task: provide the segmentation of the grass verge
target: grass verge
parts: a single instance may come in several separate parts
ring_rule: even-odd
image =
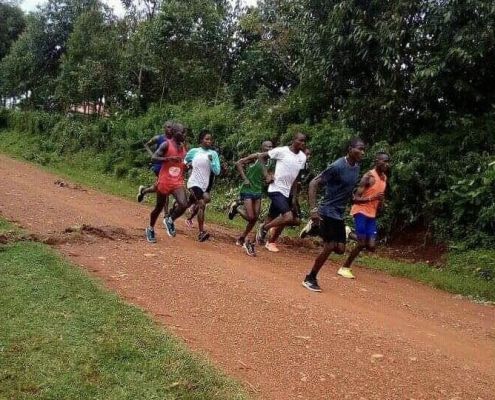
[[[430,286],[477,300],[495,302],[495,283],[488,269],[481,266],[475,266],[481,264],[478,258],[475,264],[465,265],[466,261],[474,255],[472,254],[450,254],[448,258],[446,265],[440,268],[429,265],[425,263],[410,263],[370,256],[363,256],[356,261],[361,265],[386,272],[393,276],[397,276],[409,278],[426,284]],[[476,251],[472,253],[480,253],[480,258],[484,255],[490,255],[491,259],[495,261],[495,251]]]
[[[446,265],[441,268],[437,268],[427,264],[402,262],[381,257],[369,256],[360,257],[357,262],[367,267],[381,270],[396,276],[402,276],[419,281],[440,289],[481,300],[495,301],[495,251],[485,250],[476,250],[472,251],[452,253],[448,255]],[[70,157],[36,151],[39,145],[38,138],[28,136],[23,138],[22,145],[18,134],[13,132],[1,131],[0,150],[10,155],[36,163],[48,170],[73,181],[112,194],[134,199],[138,184],[144,181],[151,182],[153,178],[143,170],[143,174],[134,179],[120,178],[102,173],[104,169],[101,155],[90,152],[73,153]],[[244,221],[238,217],[232,221],[227,219],[225,210],[228,203],[236,194],[236,189],[225,190],[216,186],[216,191],[207,215],[207,221],[241,231],[244,227]],[[286,233],[290,236],[295,236],[297,231],[289,228]],[[154,198],[150,197],[146,200],[151,203]]]
[[[0,399],[129,399],[247,399],[241,386],[224,376],[205,361],[189,353],[182,344],[164,332],[162,328],[157,326],[141,311],[120,301],[116,295],[107,292],[80,270],[62,260],[47,246],[31,242],[15,242],[0,246],[0,312],[2,319],[0,334]],[[9,226],[0,219],[0,231],[9,231]]]

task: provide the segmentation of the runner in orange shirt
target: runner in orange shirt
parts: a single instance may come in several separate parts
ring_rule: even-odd
[[[387,178],[386,174],[390,166],[390,158],[388,154],[384,152],[377,152],[375,160],[375,167],[363,176],[357,189],[353,197],[353,205],[351,209],[351,215],[354,217],[356,234],[358,243],[350,253],[344,264],[339,270],[339,275],[348,278],[354,278],[350,267],[353,261],[364,248],[370,251],[374,251],[376,244],[377,229],[376,218],[378,211],[382,208],[387,182]]]

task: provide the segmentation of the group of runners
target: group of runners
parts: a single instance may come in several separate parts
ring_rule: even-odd
[[[374,252],[377,234],[376,215],[383,206],[390,160],[387,152],[378,152],[375,157],[374,167],[360,178],[360,165],[365,153],[365,145],[362,139],[355,138],[350,141],[345,155],[332,163],[309,183],[308,199],[310,208],[310,218],[299,237],[320,236],[324,244],[311,269],[302,282],[304,287],[315,292],[321,291],[317,278],[319,272],[331,253],[344,254],[348,234],[344,220],[347,205],[352,201],[351,214],[354,218],[356,244],[337,274],[345,278],[354,279],[351,267],[353,261],[364,248]],[[300,211],[298,201],[298,193],[301,186],[301,177],[306,172],[309,152],[306,148],[306,134],[297,132],[288,146],[274,147],[272,141],[264,141],[261,145],[261,151],[240,159],[235,165],[242,180],[238,198],[229,207],[228,218],[233,219],[238,215],[247,221],[245,228],[235,242],[250,256],[256,256],[255,244],[264,245],[269,252],[278,252],[277,241],[285,227],[300,225]],[[145,231],[148,242],[156,244],[155,223],[164,209],[164,223],[167,234],[173,238],[176,234],[175,221],[189,209],[190,214],[186,220],[187,227],[193,227],[195,217],[198,224],[198,241],[203,242],[210,236],[204,227],[206,205],[211,199],[210,193],[215,177],[221,173],[220,155],[213,148],[213,136],[209,130],[201,130],[199,134],[199,146],[188,150],[185,143],[187,131],[182,124],[168,121],[164,125],[164,133],[154,137],[144,146],[151,155],[153,173],[158,177],[155,184],[149,187],[140,186],[137,198],[140,203],[146,194],[156,192],[156,204],[150,215],[150,223]],[[271,201],[268,213],[254,234],[255,225],[259,221],[262,199],[266,196]],[[324,198],[317,204],[318,191],[319,187],[324,187]],[[171,195],[175,201],[170,209],[168,199]],[[185,171],[189,171],[187,182],[184,187]]]

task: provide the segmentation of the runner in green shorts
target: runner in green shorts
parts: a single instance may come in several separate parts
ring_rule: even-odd
[[[253,242],[246,238],[254,227],[259,217],[261,206],[261,200],[267,184],[270,183],[270,177],[268,172],[269,166],[269,157],[260,157],[260,153],[256,153],[243,158],[236,162],[236,167],[243,181],[240,190],[240,199],[245,209],[238,209],[239,203],[236,201],[231,204],[229,212],[229,219],[233,219],[236,214],[238,214],[247,221],[246,228],[236,242],[237,245],[242,246],[248,255],[252,256],[256,255]],[[261,149],[261,153],[266,153],[274,147],[271,141],[263,141]],[[247,164],[249,166],[246,171],[244,169]]]

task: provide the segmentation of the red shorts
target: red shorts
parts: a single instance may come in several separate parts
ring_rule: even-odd
[[[164,195],[168,195],[172,194],[176,190],[184,187],[184,183],[178,184],[168,184],[164,182],[158,182],[157,185],[157,191]]]

